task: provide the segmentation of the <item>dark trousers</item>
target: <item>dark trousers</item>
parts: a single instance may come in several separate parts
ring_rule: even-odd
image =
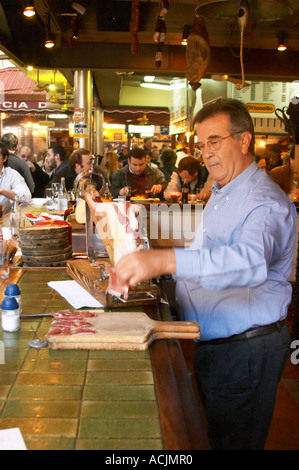
[[[205,409],[209,428],[208,432],[211,448],[215,450],[263,450],[272,419],[277,387],[287,360],[290,343],[290,334],[286,324],[281,330],[267,335],[239,341],[214,345],[206,344],[197,346],[195,358],[195,376]]]

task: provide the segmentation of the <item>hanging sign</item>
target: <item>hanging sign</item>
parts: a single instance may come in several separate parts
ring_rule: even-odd
[[[39,121],[38,124],[39,126],[44,127],[53,127],[55,126],[55,122],[53,121]]]
[[[74,132],[73,137],[78,138],[87,138],[87,124],[75,124],[74,127]]]
[[[73,117],[73,121],[76,122],[84,122],[85,117],[85,113],[84,108],[77,108],[75,109],[74,110]]]

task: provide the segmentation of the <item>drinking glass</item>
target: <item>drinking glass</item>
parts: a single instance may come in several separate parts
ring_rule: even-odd
[[[9,277],[10,269],[9,265],[10,255],[9,244],[9,240],[4,240],[3,243],[3,250],[0,251],[0,278],[3,279],[8,279]]]
[[[198,203],[202,203],[203,201],[203,199],[199,196],[201,195],[199,195],[203,188],[196,188],[196,198]]]

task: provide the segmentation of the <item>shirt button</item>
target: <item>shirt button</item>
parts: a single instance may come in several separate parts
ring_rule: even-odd
[[[229,198],[230,197],[226,196],[226,200],[229,200]]]
[[[218,205],[215,205],[214,208],[216,211],[218,209]]]

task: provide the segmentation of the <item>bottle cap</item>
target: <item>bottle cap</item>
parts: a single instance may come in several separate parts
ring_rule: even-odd
[[[3,300],[2,304],[1,306],[2,310],[16,310],[19,308],[19,304],[18,303],[14,297],[5,297]]]
[[[16,296],[21,294],[20,290],[17,284],[11,283],[12,284],[8,284],[5,290],[5,295],[10,296]]]

